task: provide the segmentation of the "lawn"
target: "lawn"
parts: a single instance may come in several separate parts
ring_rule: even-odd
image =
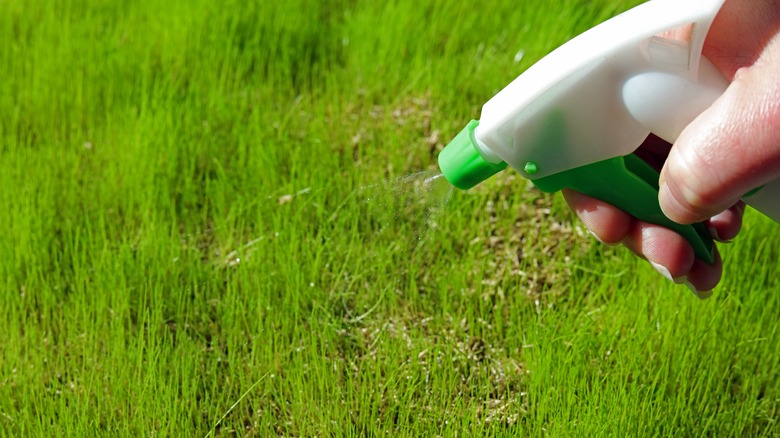
[[[640,2],[612,0],[501,1],[369,0],[206,1],[2,0],[0,6],[0,247],[0,431],[7,436],[95,435],[218,436],[488,436],[710,436],[777,435],[780,403],[779,226],[750,211],[742,235],[721,249],[726,264],[724,280],[709,301],[700,301],[684,287],[669,283],[625,249],[596,243],[569,212],[559,196],[540,193],[510,169],[468,192],[454,191],[436,173],[436,155],[489,98],[531,64],[574,35]]]

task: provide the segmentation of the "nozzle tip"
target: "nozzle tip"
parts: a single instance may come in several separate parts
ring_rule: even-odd
[[[486,160],[480,153],[474,137],[474,131],[479,124],[478,120],[472,120],[442,151],[438,158],[439,167],[446,179],[455,187],[464,190],[471,188],[507,167],[506,162],[492,163]]]

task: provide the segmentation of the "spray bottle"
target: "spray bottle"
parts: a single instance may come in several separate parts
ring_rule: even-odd
[[[438,160],[441,171],[450,183],[461,190],[470,188],[509,166],[531,181],[545,193],[569,188],[609,203],[642,220],[669,228],[679,233],[691,244],[697,257],[709,263],[714,262],[714,243],[703,224],[681,225],[670,220],[662,212],[658,203],[659,172],[633,154],[651,132],[672,144],[685,127],[707,108],[726,90],[728,83],[702,53],[705,37],[724,0],[651,0],[609,20],[569,41],[529,68],[484,105],[479,121],[473,120],[443,149]],[[745,197],[744,202],[780,223],[780,182],[779,178]],[[685,41],[664,37],[675,29],[689,29]]]

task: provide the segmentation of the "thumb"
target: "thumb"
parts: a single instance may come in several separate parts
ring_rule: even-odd
[[[680,223],[691,223],[705,220],[731,207],[747,192],[768,182],[780,177],[780,74],[780,39],[775,38],[755,63],[738,71],[728,89],[712,106],[685,128],[674,145],[661,173],[659,200],[661,208],[670,219]]]

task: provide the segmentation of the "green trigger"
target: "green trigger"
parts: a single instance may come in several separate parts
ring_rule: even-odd
[[[568,188],[606,202],[641,220],[668,228],[683,236],[690,244],[698,258],[710,264],[714,263],[714,243],[704,224],[681,225],[670,220],[663,214],[658,203],[658,187],[659,173],[636,155],[632,154],[624,157],[618,157],[598,162],[534,180],[532,181],[540,190],[550,193]]]

